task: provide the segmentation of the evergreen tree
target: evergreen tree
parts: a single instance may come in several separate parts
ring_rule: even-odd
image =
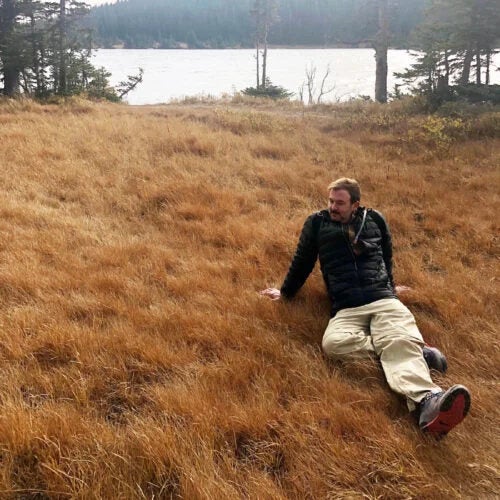
[[[92,66],[90,59],[92,47],[91,32],[78,26],[76,22],[90,10],[84,2],[76,0],[59,0],[55,2],[43,2],[39,0],[0,0],[0,76],[3,83],[2,93],[12,96],[21,91],[25,94],[40,97],[52,94],[67,95],[76,94],[87,91],[93,95],[118,100],[129,91],[142,81],[142,69],[137,76],[129,77],[129,81],[121,83],[121,88],[116,90],[109,88],[108,80],[109,74]]]
[[[26,47],[22,35],[22,28],[18,22],[18,18],[22,13],[22,7],[21,3],[15,0],[0,0],[0,63],[1,79],[3,82],[3,93],[10,96],[16,94],[19,90],[19,80],[26,54]]]
[[[450,98],[457,89],[449,87],[457,84],[466,85],[470,83],[472,66],[475,62],[475,84],[479,86],[483,83],[490,84],[491,58],[500,39],[500,11],[497,0],[431,0],[425,12],[425,19],[415,32],[415,44],[420,50],[417,61],[401,76],[409,82],[419,82],[418,87],[423,92],[440,100]]]

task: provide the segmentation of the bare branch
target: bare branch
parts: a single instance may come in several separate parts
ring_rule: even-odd
[[[307,89],[308,97],[308,104],[311,105],[315,103],[320,104],[323,97],[324,96],[334,91],[336,87],[335,83],[331,86],[327,87],[327,81],[331,72],[330,64],[328,64],[324,75],[322,78],[319,90],[318,92],[316,83],[317,71],[317,67],[312,63],[305,69],[306,79],[299,90],[299,94],[302,101],[304,96],[304,90]]]
[[[313,104],[314,100],[315,88],[315,83],[317,68],[311,63],[310,67],[306,67],[306,82],[305,82],[308,92],[308,104]]]
[[[334,83],[332,87],[325,89],[325,84],[328,77],[330,73],[330,64],[328,64],[326,69],[325,74],[322,80],[319,94],[317,100],[317,104],[320,104],[323,96],[335,90],[336,86]]]

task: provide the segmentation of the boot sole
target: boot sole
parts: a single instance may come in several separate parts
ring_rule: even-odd
[[[451,389],[442,402],[440,406],[440,410],[437,416],[431,421],[422,426],[423,431],[433,435],[438,438],[442,438],[465,418],[469,411],[471,402],[468,390],[461,385]]]

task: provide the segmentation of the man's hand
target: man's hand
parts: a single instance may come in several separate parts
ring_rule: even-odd
[[[281,297],[281,293],[279,289],[275,288],[268,288],[259,292],[260,295],[269,297],[271,300],[276,301],[280,299]]]

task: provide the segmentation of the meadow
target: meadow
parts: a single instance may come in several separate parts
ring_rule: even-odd
[[[500,111],[461,114],[457,109],[445,116],[421,114],[406,100],[385,106],[359,102],[311,107],[233,101],[141,107],[71,100],[60,105],[0,100],[0,497],[16,499],[76,498],[295,499],[411,499],[497,498],[500,494],[499,327],[499,219]],[[450,370],[433,378],[445,388],[457,382],[466,385],[472,393],[472,409],[465,422],[440,442],[421,434],[400,397],[390,392],[377,362],[335,363],[324,358],[319,345],[329,317],[329,305],[318,267],[293,302],[273,302],[258,295],[260,289],[281,285],[306,216],[325,207],[329,182],[344,175],[360,180],[364,205],[383,211],[393,231],[396,282],[413,288],[401,299],[413,310],[425,339],[446,353]]]

